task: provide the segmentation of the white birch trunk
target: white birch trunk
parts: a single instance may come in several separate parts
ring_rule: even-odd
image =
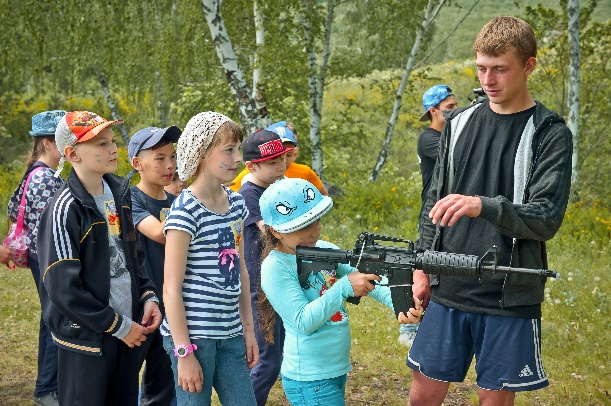
[[[235,98],[239,109],[242,124],[248,135],[257,129],[264,128],[254,100],[251,95],[251,91],[244,78],[243,73],[238,64],[236,56],[225,26],[221,13],[221,0],[202,0],[202,4],[205,16],[211,35],[215,49],[222,67],[224,69],[231,91]]]
[[[252,88],[252,98],[255,102],[261,121],[262,128],[265,128],[271,124],[271,118],[267,111],[265,94],[262,83],[263,71],[260,54],[265,44],[265,35],[263,14],[259,4],[265,0],[253,0],[253,8],[255,31],[255,39],[256,45],[254,54],[252,59],[253,63]]]
[[[568,31],[569,53],[569,81],[567,105],[568,115],[567,125],[573,135],[572,174],[572,185],[573,195],[576,197],[579,171],[578,167],[579,116],[580,100],[580,49],[579,17],[580,15],[579,0],[568,0]]]
[[[107,101],[108,106],[111,112],[111,116],[113,120],[122,120],[110,91],[108,83],[104,75],[102,74],[98,74],[98,81],[100,84],[103,92]],[[119,129],[121,137],[127,147],[128,143],[129,145],[130,138],[127,130],[124,123],[120,123],[115,126]]]
[[[322,106],[327,69],[331,53],[330,41],[332,24],[333,24],[335,3],[335,0],[328,0],[324,31],[323,48],[320,69],[317,66],[317,57],[314,44],[314,39],[312,35],[312,29],[307,18],[305,19],[304,28],[306,47],[307,53],[309,54],[308,65],[310,72],[310,76],[308,82],[309,86],[310,106],[309,110],[310,114],[310,131],[309,135],[311,151],[312,168],[322,180],[324,163],[322,151],[321,136]],[[305,5],[306,12],[310,11],[310,0],[306,0]]]
[[[445,3],[445,0],[441,0],[435,7],[436,0],[429,0],[423,20],[420,25],[406,65],[405,71],[396,94],[392,112],[387,125],[384,142],[375,166],[371,172],[368,181],[375,182],[381,171],[386,159],[392,138],[395,125],[401,107],[403,94],[410,75],[414,68],[416,56],[420,48],[424,36],[431,23]]]

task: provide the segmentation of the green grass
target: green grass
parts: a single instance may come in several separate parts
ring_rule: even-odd
[[[562,279],[548,282],[543,309],[543,362],[550,381],[550,387],[538,391],[518,394],[516,405],[598,405],[611,403],[611,380],[608,376],[611,368],[611,309],[609,305],[611,286],[611,208],[597,201],[592,206],[576,205],[569,207],[564,224],[559,233],[549,244],[550,268],[560,271]],[[347,391],[348,404],[389,405],[406,405],[412,374],[405,365],[406,349],[397,343],[398,325],[389,309],[366,297],[359,306],[348,305],[351,321],[353,370],[349,375]],[[39,311],[38,297],[29,270],[19,269],[12,272],[5,267],[0,273],[0,405],[23,405],[31,399],[36,376],[37,338]],[[362,222],[344,212],[341,203],[325,220],[323,236],[343,247],[350,248],[363,226]],[[464,383],[452,384],[445,405],[477,405],[477,389],[472,367]],[[269,405],[288,405],[278,381],[270,396]],[[397,235],[395,228],[380,228],[377,232],[390,235]]]

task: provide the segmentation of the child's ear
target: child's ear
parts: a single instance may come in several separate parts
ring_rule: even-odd
[[[44,147],[46,151],[52,150],[53,149],[57,149],[55,143],[47,138],[43,140]]]
[[[253,168],[256,166],[250,161],[246,161],[245,163],[245,167],[251,172],[253,172]]]
[[[135,169],[139,171],[143,170],[142,169],[142,165],[139,158],[136,156],[135,155],[132,159],[131,163],[134,168]]]
[[[76,150],[73,146],[67,146],[64,150],[64,155],[68,161],[72,163],[76,163],[81,161],[81,159]]]
[[[276,239],[281,240],[283,239],[284,234],[278,232],[270,226],[269,229],[272,234]]]

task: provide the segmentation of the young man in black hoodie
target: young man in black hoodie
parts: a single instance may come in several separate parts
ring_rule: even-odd
[[[420,228],[417,248],[481,256],[493,245],[498,246],[498,265],[531,268],[547,268],[545,242],[554,236],[562,222],[570,191],[572,136],[563,119],[530,96],[526,82],[536,66],[536,40],[532,28],[522,20],[512,17],[498,17],[486,24],[478,34],[474,47],[479,79],[490,100],[459,109],[448,114],[441,138],[440,151]],[[483,280],[445,276],[429,276],[417,270],[414,276],[414,296],[426,301],[427,311],[407,359],[407,365],[415,371],[410,394],[410,405],[442,405],[450,382],[463,381],[475,354],[480,405],[512,405],[517,391],[533,390],[547,386],[548,381],[541,362],[541,303],[544,297],[545,277],[511,274],[484,275]]]

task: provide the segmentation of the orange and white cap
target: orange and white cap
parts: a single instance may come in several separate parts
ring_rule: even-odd
[[[87,141],[93,138],[109,126],[124,122],[121,120],[108,121],[95,113],[86,111],[73,111],[67,113],[58,123],[55,133],[55,139],[57,147],[61,157],[58,169],[56,174],[61,173],[65,159],[65,148],[69,146],[73,146],[77,143]]]

